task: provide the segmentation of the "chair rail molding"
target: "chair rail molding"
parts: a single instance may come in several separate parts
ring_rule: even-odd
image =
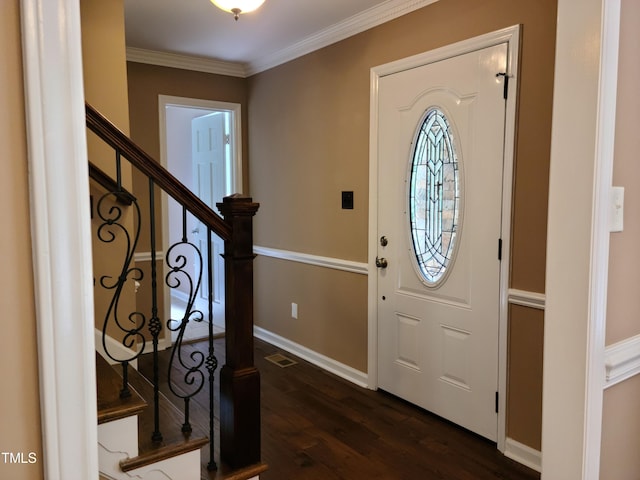
[[[323,267],[354,273],[366,275],[370,272],[367,263],[321,256],[266,247],[254,245],[253,249],[255,254],[263,256]]]
[[[510,288],[508,291],[508,303],[543,310],[545,309],[546,298],[544,293],[533,292]]]
[[[640,335],[628,338],[614,344],[610,345],[605,348],[605,370],[604,389],[609,388],[640,373]]]

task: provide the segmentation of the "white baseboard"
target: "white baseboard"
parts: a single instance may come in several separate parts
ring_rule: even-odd
[[[368,376],[367,374],[312,350],[260,327],[254,325],[254,334],[256,337],[295,355],[333,374],[364,388],[368,388]]]
[[[542,457],[541,452],[508,437],[506,440],[504,455],[509,458],[538,472],[542,472]]]

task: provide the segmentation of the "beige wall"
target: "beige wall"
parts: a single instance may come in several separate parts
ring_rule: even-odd
[[[81,12],[84,85],[86,101],[106,116],[109,120],[126,133],[129,133],[129,120],[124,23],[124,0],[80,0]]]
[[[93,106],[125,133],[129,133],[129,124],[124,23],[124,0],[81,0],[80,6],[82,33],[83,69],[85,100]],[[127,240],[119,229],[110,229],[118,238],[110,244],[97,240],[97,230],[102,223],[98,210],[100,200],[106,190],[91,181],[91,194],[93,198],[93,268],[96,281],[94,292],[96,326],[101,330],[115,290],[101,287],[101,277],[111,277],[105,281],[112,285],[120,275],[127,249]],[[115,155],[114,150],[88,131],[88,159],[116,179]],[[124,319],[137,308],[133,280],[129,280],[124,287],[118,310],[119,318]],[[134,209],[120,207],[122,215],[119,223],[125,226],[129,232],[133,232],[134,218]],[[127,190],[132,190],[131,169],[128,162],[122,160],[122,183]],[[114,215],[109,213],[114,199],[110,196],[100,205],[100,212],[107,218],[113,219]],[[123,338],[123,332],[115,326],[114,317],[110,316],[107,333],[117,339]],[[103,238],[109,238],[107,233]]]
[[[547,207],[556,7],[555,0],[516,2],[508,0],[445,0],[250,78],[249,83],[249,147],[252,197],[262,205],[255,219],[255,244],[263,246],[360,262],[367,262],[368,210],[369,72],[371,67],[516,24],[523,24],[513,220],[511,287],[536,292],[544,292]],[[332,288],[336,280],[326,283],[327,273],[320,267],[301,267],[293,263],[258,257],[256,264],[259,277],[270,281],[256,281],[256,324],[355,368],[366,369],[367,349],[363,337],[367,322],[365,280],[353,274],[335,272],[330,275],[341,277],[339,293]],[[541,378],[543,313],[514,307],[509,324],[514,330],[508,356],[517,369],[510,372],[511,403],[508,415],[508,436],[537,449],[540,445]],[[340,191],[354,190],[355,210],[340,210]],[[300,319],[290,319],[290,302],[299,304]],[[527,377],[527,372],[535,372],[536,378]]]
[[[640,33],[637,28],[640,23],[640,4],[635,0],[623,0],[621,6],[622,10],[619,64],[618,94],[613,185],[625,187],[624,220],[624,232],[611,234],[606,335],[606,345],[640,334],[640,268],[640,251],[638,247],[640,240],[640,165],[637,157],[640,150],[640,138],[637,131],[640,120],[640,96],[637,91],[637,79],[640,75],[640,64],[637,59],[640,48]],[[640,395],[640,377],[636,377],[607,389],[604,394],[601,477],[628,480],[640,478],[640,424],[638,402]]]
[[[507,428],[509,437],[519,441],[537,450],[541,450],[542,391],[543,333],[543,311],[517,305],[511,305],[509,309],[508,340],[509,347],[508,356]]]
[[[37,462],[33,464],[8,464],[0,456],[0,478],[16,480],[36,480],[43,479],[36,336],[36,322],[32,273],[30,224],[26,142],[19,11],[19,0],[4,0],[0,4],[0,62],[5,68],[0,69],[0,103],[2,107],[0,118],[0,158],[2,158],[3,172],[0,178],[0,201],[5,207],[2,213],[2,228],[0,232],[0,251],[2,255],[3,274],[0,278],[0,304],[2,308],[2,333],[0,341],[0,377],[2,381],[2,393],[0,397],[0,452],[25,453],[25,460],[30,452],[36,453]]]

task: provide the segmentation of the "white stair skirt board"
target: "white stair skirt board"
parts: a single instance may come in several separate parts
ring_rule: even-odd
[[[360,371],[321,354],[260,327],[254,325],[254,336],[260,339],[295,355],[327,371],[364,388],[368,388],[368,374]]]
[[[181,455],[160,461],[128,472],[121,478],[125,479],[130,478],[146,480],[199,480],[201,472],[200,462],[201,462],[200,450],[195,450]]]
[[[509,458],[538,472],[542,472],[542,459],[541,452],[519,442],[510,438],[507,438],[505,447],[504,455]]]
[[[137,456],[138,452],[137,415],[103,424],[98,426],[98,444],[99,470],[101,474],[113,480],[126,480],[130,479],[151,480],[200,480],[201,459],[200,451],[196,450],[151,464],[128,472],[123,472],[120,468],[120,461]]]
[[[98,425],[98,446],[99,468],[100,472],[115,478],[119,478],[125,473],[120,470],[119,463],[122,459],[138,456],[138,441],[137,416],[132,416]]]

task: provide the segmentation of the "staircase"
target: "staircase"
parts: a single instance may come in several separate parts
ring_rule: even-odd
[[[96,298],[103,298],[102,304],[96,300],[96,314],[102,324],[97,334],[99,339],[96,357],[100,479],[183,480],[212,479],[242,480],[255,479],[267,468],[260,460],[260,387],[259,374],[253,363],[252,218],[259,207],[250,198],[234,195],[219,203],[220,217],[99,113],[87,104],[87,127],[113,150],[114,175],[107,174],[91,163],[89,170],[93,192],[98,190],[97,201],[92,203],[92,215],[95,233],[94,248],[94,267]],[[217,375],[218,360],[213,344],[213,307],[211,251],[201,252],[190,239],[187,226],[192,218],[204,225],[210,240],[215,233],[225,241],[225,357]],[[155,201],[161,191],[181,207],[183,214],[182,239],[163,252],[157,252],[158,219],[155,210]],[[174,318],[164,318],[160,297],[163,282],[168,289],[182,288],[188,298],[184,311]],[[194,322],[206,322],[209,328],[208,351],[184,353],[182,349],[186,333]],[[123,162],[146,177],[148,184],[147,196],[140,201],[138,192],[130,193],[122,185]],[[141,237],[148,238],[151,255],[150,271],[144,271],[133,261]],[[169,330],[176,333],[176,340],[171,346],[171,360],[167,368],[158,366],[158,352]],[[193,420],[190,416],[190,402],[201,401],[206,392],[210,418]],[[146,378],[134,368],[143,355],[153,363],[151,378]],[[141,281],[151,288],[151,298],[145,303],[134,293]],[[219,386],[219,416],[215,415],[214,394]],[[169,385],[171,400],[160,391],[160,382]],[[196,298],[204,295],[208,300],[208,306],[196,305]]]

